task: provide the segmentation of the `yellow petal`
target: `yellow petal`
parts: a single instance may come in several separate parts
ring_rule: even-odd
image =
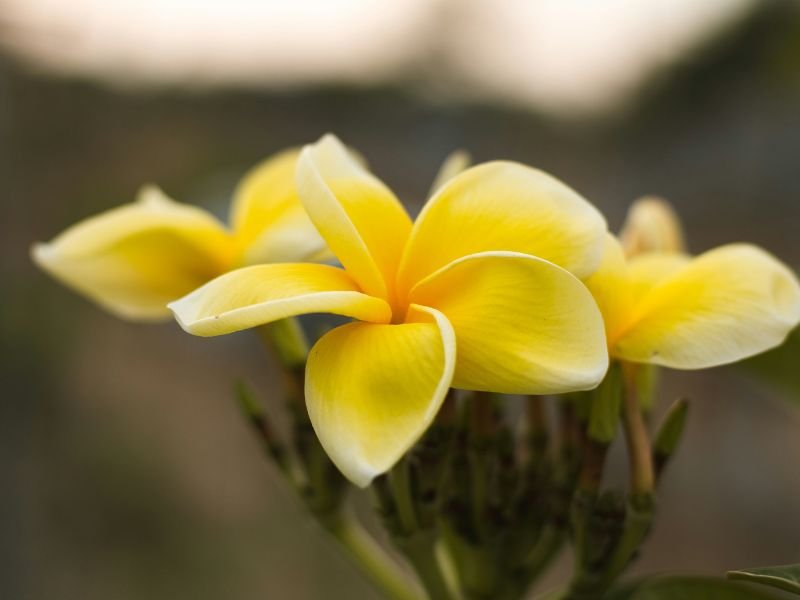
[[[247,173],[238,186],[232,203],[231,222],[239,249],[241,264],[257,264],[271,262],[295,262],[308,260],[325,249],[325,244],[304,209],[297,194],[295,179],[296,166],[300,151],[296,149],[290,149],[269,158],[257,165]]]
[[[215,218],[201,209],[171,201],[156,187],[145,187],[141,191],[136,202],[113,209],[80,222],[66,230],[49,243],[35,245],[31,253],[36,263],[60,281],[88,297],[118,316],[135,320],[155,320],[169,318],[167,303],[185,294],[224,271],[230,262],[232,246],[229,235]]]
[[[607,340],[612,340],[616,332],[620,330],[627,320],[632,309],[633,298],[631,285],[629,280],[628,269],[623,251],[617,239],[612,234],[607,234],[603,258],[599,267],[584,283],[592,294],[603,316]]]
[[[607,341],[611,346],[630,321],[635,307],[652,288],[684,266],[691,259],[683,254],[646,254],[637,256],[630,260],[626,260],[623,250],[618,240],[611,234],[607,234],[605,250],[601,264],[597,271],[584,281],[600,308],[605,324]]]
[[[638,304],[652,289],[666,280],[688,264],[692,260],[688,255],[673,253],[651,253],[634,256],[627,261],[627,276],[633,302]]]
[[[638,304],[627,327],[616,341],[612,349],[613,356],[634,362],[644,362],[682,369],[699,369],[732,362],[757,354],[780,344],[800,320],[800,286],[795,275],[784,265],[760,248],[744,244],[734,244],[715,249],[698,257],[651,289]]]
[[[286,262],[319,262],[332,261],[334,257],[316,230],[301,205],[288,210],[271,222],[261,235],[243,246],[239,244],[240,249],[239,264],[246,265]]]
[[[429,197],[433,195],[437,191],[446,183],[469,167],[472,161],[469,153],[464,150],[456,150],[447,156],[443,162],[435,178],[430,190]]]
[[[318,142],[304,149],[298,162],[297,185],[301,199],[308,213],[332,251],[365,292],[381,297],[388,297],[392,290],[398,262],[411,227],[410,219],[402,206],[389,189],[355,160],[341,142],[332,135],[327,135]]]
[[[453,387],[507,393],[544,394],[590,389],[600,382],[609,366],[602,317],[590,293],[580,281],[564,269],[538,258],[518,253],[489,252],[462,257],[419,283],[411,292],[412,302],[435,308],[443,313],[452,325],[457,339],[458,357]]]
[[[388,322],[391,317],[389,306],[382,300],[361,293],[353,280],[341,269],[332,266],[309,263],[256,265],[228,272],[169,305],[182,328],[193,335],[214,336],[250,328],[287,317],[312,313],[331,313],[373,322]]]
[[[399,282],[400,289],[409,289],[424,277],[460,257],[484,251],[513,251],[541,257],[570,271],[579,277],[586,277],[598,267],[602,256],[606,226],[602,215],[577,193],[550,175],[517,163],[498,161],[475,166],[454,177],[428,202],[416,222],[402,264]]]
[[[620,240],[627,256],[631,257],[641,254],[653,252],[666,253],[685,253],[685,246],[682,228],[677,214],[668,202],[658,197],[648,196],[637,200],[630,209],[620,234]]]
[[[452,329],[444,316],[430,308],[412,307],[407,324],[381,325],[366,323],[352,323],[334,329],[321,338],[311,350],[307,364],[305,393],[310,418],[321,443],[333,461],[349,480],[360,486],[367,486],[374,477],[390,469],[427,429],[439,409],[449,387],[455,362],[455,343]]]

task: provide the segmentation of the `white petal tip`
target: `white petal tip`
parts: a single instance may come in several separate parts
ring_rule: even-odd
[[[774,308],[777,314],[780,315],[791,328],[795,327],[800,321],[800,285],[792,273],[787,268],[786,272],[778,272],[773,276],[771,294]]]
[[[55,251],[52,245],[46,243],[38,242],[31,245],[30,254],[32,261],[40,267],[45,268],[54,261],[55,255]]]
[[[344,145],[338,137],[334,133],[328,132],[319,138],[318,144],[335,144],[344,147]]]
[[[151,208],[156,208],[174,203],[174,201],[157,185],[152,183],[148,183],[141,186],[136,196],[136,203]]]
[[[47,243],[37,242],[30,247],[30,255],[31,259],[35,265],[47,273],[59,279],[65,276],[65,270],[69,269],[65,262],[63,253],[54,243]]]
[[[196,336],[207,337],[210,335],[202,331],[202,327],[197,327],[198,321],[190,317],[187,319],[187,313],[191,306],[189,299],[191,294],[178,300],[168,303],[166,307],[172,314],[175,320],[183,331]]]
[[[375,478],[383,474],[367,466],[363,466],[352,469],[341,469],[343,474],[348,480],[359,488],[364,489],[370,486]]]

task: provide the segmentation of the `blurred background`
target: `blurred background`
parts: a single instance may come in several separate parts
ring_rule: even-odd
[[[730,241],[753,240],[800,269],[800,6],[793,1],[694,0],[412,0],[378,3],[361,0],[248,1],[174,0],[0,0],[0,378],[0,598],[42,600],[378,598],[314,527],[264,459],[232,400],[231,381],[245,376],[276,413],[283,402],[277,371],[252,335],[242,334],[206,341],[183,334],[176,325],[131,325],[111,317],[34,269],[27,254],[32,241],[48,239],[81,218],[132,200],[140,183],[155,181],[177,200],[202,204],[223,215],[237,179],[248,167],[274,151],[334,132],[366,155],[373,169],[417,212],[442,158],[463,147],[477,159],[512,158],[551,171],[600,207],[616,230],[633,198],[654,192],[671,200],[684,218],[692,252]],[[722,574],[726,569],[800,561],[800,340],[796,334],[785,348],[745,364],[701,373],[669,373],[664,376],[663,402],[683,394],[695,400],[686,441],[666,478],[655,532],[636,568],[637,572],[682,571]],[[565,555],[542,586],[556,585],[570,569]]]

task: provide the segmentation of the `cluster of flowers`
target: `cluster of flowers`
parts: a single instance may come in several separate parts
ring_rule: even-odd
[[[317,143],[274,156],[252,170],[237,187],[228,228],[202,209],[173,202],[155,187],[144,187],[137,201],[76,224],[49,243],[34,246],[33,257],[40,267],[117,315],[134,320],[159,320],[173,314],[183,329],[198,336],[221,335],[308,313],[332,313],[354,319],[325,333],[310,350],[306,366],[305,399],[312,425],[328,455],[347,478],[362,487],[390,469],[430,426],[450,388],[513,394],[558,394],[595,388],[604,379],[611,360],[687,369],[704,368],[739,360],[779,345],[800,320],[800,285],[792,271],[764,250],[748,244],[725,245],[693,258],[684,253],[678,225],[666,204],[652,199],[638,204],[619,239],[609,233],[602,214],[572,189],[548,174],[514,162],[499,161],[445,171],[415,222],[392,192],[339,140],[328,134]]]

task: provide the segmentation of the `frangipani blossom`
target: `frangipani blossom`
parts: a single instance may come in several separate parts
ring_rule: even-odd
[[[635,363],[646,363],[680,369],[701,369],[737,361],[780,345],[800,320],[800,284],[790,269],[764,250],[749,244],[729,244],[706,252],[695,258],[676,252],[650,252],[627,258],[619,242],[609,233],[603,262],[599,270],[586,281],[604,316],[610,355],[614,358]]]
[[[311,420],[323,446],[342,473],[361,487],[391,467],[424,432],[436,414],[449,387],[512,393],[546,394],[593,388],[604,376],[608,363],[601,313],[579,277],[587,277],[600,265],[606,227],[602,216],[573,190],[542,172],[512,162],[492,162],[468,169],[447,180],[429,201],[414,224],[391,190],[351,157],[336,137],[328,136],[304,149],[298,162],[297,186],[306,211],[344,268],[311,264],[277,264],[254,266],[227,273],[170,305],[184,330],[203,337],[224,334],[302,313],[327,312],[357,319],[325,334],[310,351],[306,371],[306,399]]]
[[[118,207],[80,222],[69,228],[49,243],[36,244],[31,251],[35,262],[53,276],[118,316],[137,321],[164,320],[171,316],[167,304],[223,273],[239,266],[267,262],[315,260],[327,255],[325,244],[306,214],[297,196],[294,177],[299,150],[287,150],[264,161],[252,169],[238,185],[231,208],[229,229],[204,209],[175,202],[154,186],[143,187],[134,203]]]

